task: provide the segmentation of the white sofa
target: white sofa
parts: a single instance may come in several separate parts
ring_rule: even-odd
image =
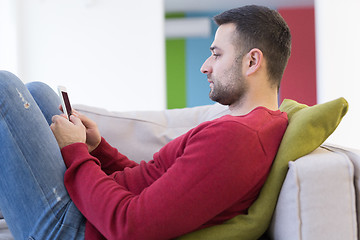
[[[359,224],[358,213],[360,203],[359,198],[360,151],[343,148],[338,146],[323,145],[312,152],[294,161],[289,162],[289,169],[282,187],[270,227],[263,239],[289,240],[312,239],[320,240],[359,239],[358,222]],[[97,122],[101,133],[108,141],[131,159],[138,161],[152,159],[153,154],[168,142],[202,122],[213,119],[229,113],[228,108],[217,104],[192,108],[159,111],[123,112],[109,112],[105,110],[82,105],[74,107],[84,113]],[[0,240],[12,239],[4,220],[0,220]]]

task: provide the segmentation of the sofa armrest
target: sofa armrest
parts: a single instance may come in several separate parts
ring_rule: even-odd
[[[352,163],[346,155],[340,152],[335,152],[325,148],[321,147],[313,152],[293,162],[289,162],[289,169],[279,197],[277,205],[269,231],[271,239],[281,240],[284,239],[300,240],[325,239],[329,240],[334,239],[357,239],[357,222],[354,180],[354,168]]]
[[[358,229],[359,231],[360,229],[360,150],[347,148],[340,146],[328,144],[324,145],[330,150],[335,152],[339,152],[345,154],[350,160],[354,166],[354,180],[356,196],[356,203],[357,215]],[[358,231],[358,239],[360,239],[360,232]]]

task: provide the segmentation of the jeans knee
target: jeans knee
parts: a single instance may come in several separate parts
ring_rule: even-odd
[[[11,76],[15,76],[15,75],[8,71],[4,70],[0,70],[0,78],[6,77],[4,78]]]
[[[30,82],[25,84],[27,88],[30,92],[31,93],[35,92],[39,92],[44,93],[50,91],[52,92],[53,91],[51,87],[46,84],[42,82],[38,82],[39,81],[35,82]]]
[[[33,97],[41,109],[45,111],[50,111],[51,107],[57,110],[60,104],[60,100],[58,97],[57,93],[48,85],[42,82],[31,82],[26,84],[26,86],[30,93]],[[53,115],[55,112],[51,111]],[[56,114],[60,114],[57,111]]]
[[[11,86],[22,83],[20,79],[12,73],[7,71],[1,70],[0,71],[0,84],[1,88],[5,88],[9,86]]]

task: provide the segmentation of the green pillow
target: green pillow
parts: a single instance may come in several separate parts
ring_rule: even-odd
[[[329,102],[309,107],[291,100],[285,99],[281,105],[280,110],[288,113],[289,124],[281,143],[267,180],[264,185],[257,200],[250,206],[247,215],[239,215],[229,220],[222,224],[199,230],[185,235],[178,238],[180,240],[227,240],[234,239],[238,240],[259,239],[266,231],[270,223],[282,185],[287,173],[289,161],[293,161],[311,152],[320,146],[334,131],[347,111],[348,107],[347,102],[343,97]]]

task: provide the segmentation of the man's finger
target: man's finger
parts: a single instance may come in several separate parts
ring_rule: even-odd
[[[70,117],[70,121],[75,125],[83,125],[81,119],[80,119],[74,115],[71,115]]]
[[[79,118],[86,127],[88,127],[94,125],[94,123],[91,119],[84,115],[80,113],[75,110],[73,111],[75,112],[73,112],[75,116]]]

